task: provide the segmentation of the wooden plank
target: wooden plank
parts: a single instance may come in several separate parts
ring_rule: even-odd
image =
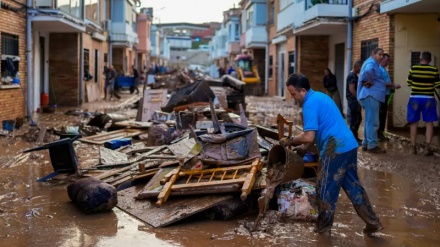
[[[158,200],[155,205],[158,207],[161,207],[167,200],[169,196],[173,185],[176,181],[178,179],[181,166],[179,165],[178,167],[173,170],[172,175],[169,180],[163,187],[161,191],[158,196]]]
[[[115,188],[119,186],[119,185],[123,183],[131,180],[133,178],[130,176],[126,176],[128,177],[125,177],[113,182],[113,183],[110,184],[115,187]]]
[[[250,193],[254,184],[256,177],[257,170],[258,171],[262,169],[262,164],[261,164],[259,159],[257,159],[253,162],[252,166],[251,171],[246,175],[244,185],[243,183],[242,189],[242,193],[240,197],[242,201],[245,201],[247,197]]]
[[[142,189],[141,185],[137,187],[131,187],[118,192],[118,203],[117,207],[129,214],[154,227],[164,227],[212,207],[222,202],[232,199],[233,195],[220,195],[198,196],[194,197],[190,196],[186,196],[182,198],[169,198],[166,204],[159,208],[154,206],[154,200],[135,200],[134,198]]]
[[[88,103],[96,101],[100,99],[100,90],[98,84],[93,82],[86,82],[86,99]]]
[[[153,125],[153,123],[151,122],[143,122],[135,121],[125,120],[127,121],[116,122],[114,125],[116,126],[129,128],[136,129],[147,129]]]
[[[160,169],[150,180],[144,187],[142,190],[140,190],[137,196],[138,199],[157,197],[157,196],[162,188],[161,181],[164,177],[167,174],[172,171],[176,167],[166,167],[164,168],[160,168]]]
[[[111,170],[108,172],[106,172],[97,176],[96,177],[96,178],[101,180],[105,178],[107,178],[116,174],[124,172],[129,170],[135,167],[134,165],[130,165],[132,166],[128,166],[123,168],[112,170]]]
[[[115,140],[115,139],[126,138],[136,136],[141,134],[144,133],[143,131],[134,129],[121,129],[123,130],[119,130],[108,132],[109,133],[100,134],[92,136],[84,137],[79,139],[80,141],[93,144],[101,145],[108,141]]]

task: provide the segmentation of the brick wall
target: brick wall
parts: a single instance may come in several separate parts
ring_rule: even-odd
[[[390,54],[391,60],[388,69],[391,79],[393,82],[394,64],[393,60],[394,56],[394,38],[395,26],[394,16],[385,14],[380,14],[376,11],[376,7],[373,7],[371,11],[364,17],[354,22],[353,29],[353,62],[361,58],[361,42],[367,40],[378,39],[379,47],[383,48],[385,52]],[[354,7],[358,7],[360,16],[367,12],[372,4],[379,4],[381,0],[354,0]],[[387,124],[389,128],[393,126],[392,108],[393,110],[392,104],[390,104],[388,114],[388,120]]]
[[[324,69],[328,67],[329,53],[329,40],[328,36],[299,36],[298,53],[298,73],[301,73],[307,76],[313,89],[319,91],[324,91],[322,80],[324,74]]]
[[[269,47],[269,57],[272,57],[272,62],[273,60],[272,67],[272,77],[269,78],[268,85],[268,96],[276,96],[277,94],[277,62],[276,45],[272,44],[270,44]]]
[[[271,1],[274,6],[274,23],[269,28],[269,57],[273,56],[272,57],[272,77],[269,77],[268,82],[268,96],[273,96],[277,95],[277,62],[276,45],[275,45],[271,43],[272,39],[276,37],[277,31],[277,18],[276,18],[279,12],[279,0],[273,0]]]
[[[4,90],[0,90],[0,121],[9,119],[13,119],[27,115],[25,103],[25,97],[27,97],[27,83],[26,78],[27,74],[26,69],[26,14],[19,12],[15,12],[2,7],[0,10],[0,31],[8,34],[17,35],[19,44],[19,54],[20,60],[18,69],[20,73],[20,81],[23,88],[23,93],[20,88]],[[21,6],[15,2],[26,4],[26,1],[20,0],[14,2],[10,0],[1,0],[2,3],[14,8],[20,8]],[[0,39],[0,46],[1,48],[1,37]],[[2,56],[0,48],[0,57]]]
[[[50,92],[50,100],[54,100],[56,102],[49,102],[64,106],[77,106],[79,103],[79,66],[80,62],[79,51],[79,35],[75,33],[51,33],[50,36],[49,64],[50,84],[53,88]]]

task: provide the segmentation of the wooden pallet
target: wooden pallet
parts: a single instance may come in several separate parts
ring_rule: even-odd
[[[262,169],[262,164],[259,159],[255,159],[250,165],[235,166],[201,170],[193,170],[181,171],[181,165],[168,173],[161,182],[163,186],[157,198],[156,206],[160,207],[164,203],[165,203],[172,191],[184,194],[186,193],[191,194],[195,192],[214,193],[233,191],[242,191],[241,199],[245,200],[252,189],[256,177],[256,173]],[[176,181],[180,178],[185,179],[187,182],[180,184],[176,184]]]

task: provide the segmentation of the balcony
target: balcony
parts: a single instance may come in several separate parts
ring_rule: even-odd
[[[55,32],[86,32],[86,26],[83,19],[83,11],[84,7],[82,1],[72,0],[33,0],[33,7],[38,11],[34,11],[35,15],[32,19],[34,29],[42,31]]]
[[[380,12],[383,13],[429,13],[436,13],[440,12],[440,5],[438,0],[385,0],[380,3]]]
[[[153,45],[151,47],[150,56],[153,57],[157,57],[159,52],[158,53],[158,49],[157,46]]]
[[[133,45],[138,43],[138,39],[137,36],[124,33],[112,33],[111,36],[111,42],[113,43],[113,47],[124,47],[131,48]]]
[[[346,19],[348,16],[348,11],[347,0],[320,0],[325,3],[312,4],[312,0],[297,0],[298,4],[294,5],[295,8],[293,25],[295,34],[308,35],[329,35],[346,31]],[[305,7],[305,11],[301,14],[297,14],[298,9],[300,9]]]
[[[266,27],[264,26],[254,26],[247,30],[245,34],[245,40],[246,48],[258,48],[265,47],[267,40],[267,34]]]

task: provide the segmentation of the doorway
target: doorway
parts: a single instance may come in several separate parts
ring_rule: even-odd
[[[97,49],[95,49],[94,56],[94,82],[96,83],[98,82],[99,72],[98,74],[99,66],[98,68],[99,62],[99,53]]]
[[[40,93],[46,93],[45,90],[45,66],[46,68],[45,57],[46,53],[45,48],[45,38],[40,36],[39,38],[40,60],[40,79]]]
[[[283,97],[284,95],[284,90],[285,72],[285,52],[281,52],[277,55],[279,56],[278,77],[278,95]]]
[[[345,83],[344,77],[345,57],[345,43],[340,43],[335,45],[335,68],[334,73],[337,79],[337,85],[339,90],[340,98],[343,99],[346,97],[343,97],[345,89],[344,87]]]

